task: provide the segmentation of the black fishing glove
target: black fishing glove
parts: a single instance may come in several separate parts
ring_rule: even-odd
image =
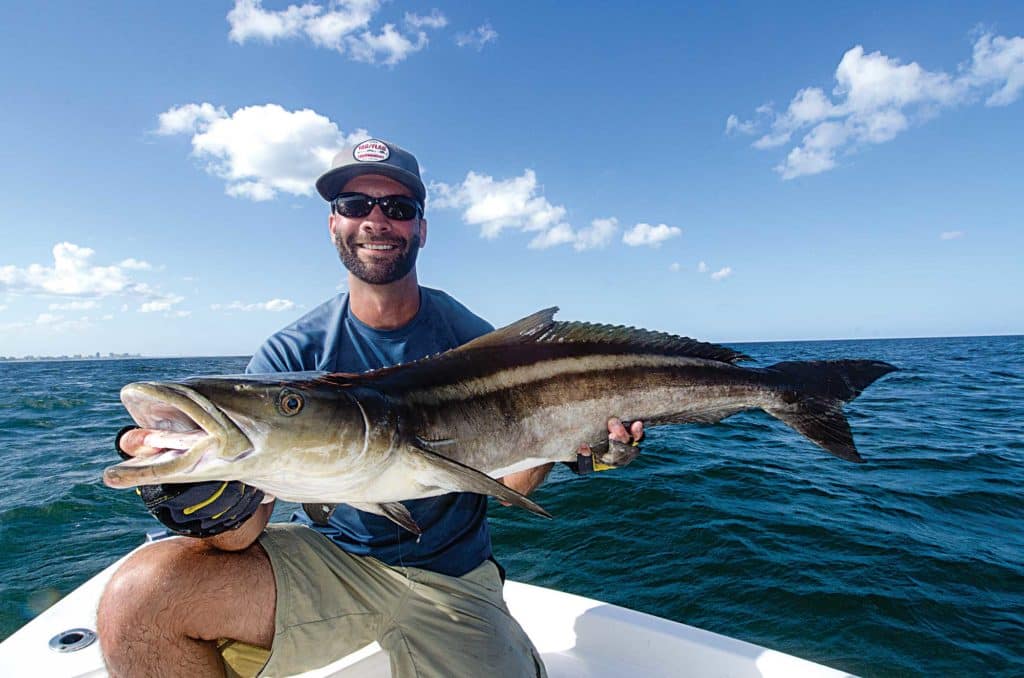
[[[577,454],[576,462],[562,462],[578,475],[586,475],[596,472],[614,469],[627,465],[639,455],[639,441],[630,438],[629,444],[617,440],[609,439],[591,447],[591,455]]]
[[[180,535],[205,538],[213,536],[238,527],[254,514],[264,498],[263,491],[239,481],[204,481],[193,483],[145,485],[135,488],[149,512],[171,531]],[[122,435],[138,426],[127,426],[119,431],[115,438],[115,449],[122,458],[132,458],[119,448]]]

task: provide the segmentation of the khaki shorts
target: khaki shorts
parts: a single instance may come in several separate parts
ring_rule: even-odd
[[[373,558],[349,554],[304,524],[271,524],[258,541],[270,557],[277,588],[274,641],[270,651],[232,641],[223,641],[220,646],[228,675],[282,677],[324,666],[376,640],[389,655],[392,675],[396,678],[416,677],[546,677],[544,667],[530,640],[509,613],[502,596],[502,586],[496,565],[488,560],[462,577],[452,577],[421,569],[388,566]]]

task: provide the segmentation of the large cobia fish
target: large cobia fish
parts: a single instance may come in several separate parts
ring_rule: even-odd
[[[897,368],[884,362],[860,360],[783,362],[761,369],[736,366],[748,357],[729,348],[662,333],[615,326],[553,321],[556,307],[539,312],[450,351],[407,364],[360,374],[307,373],[191,378],[178,383],[138,382],[123,387],[120,397],[134,420],[142,427],[164,430],[164,452],[125,461],[104,470],[104,482],[113,487],[212,480],[241,480],[279,498],[307,504],[343,502],[385,516],[415,533],[420,531],[400,501],[458,491],[487,494],[547,516],[541,507],[493,479],[551,461],[575,461],[580,442],[607,443],[606,419],[642,420],[646,427],[676,423],[713,423],[743,410],[760,409],[782,421],[839,458],[860,462],[842,406],[877,379]],[[631,459],[612,450],[597,460],[620,465]]]

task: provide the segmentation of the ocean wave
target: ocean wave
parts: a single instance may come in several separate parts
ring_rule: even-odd
[[[846,409],[865,465],[834,459],[779,422],[760,413],[738,415],[719,424],[650,429],[639,458],[628,467],[580,478],[559,466],[532,497],[556,516],[552,521],[492,502],[490,512],[495,554],[513,578],[602,599],[769,646],[864,675],[1014,675],[1024,663],[1024,539],[1019,524],[1024,511],[1024,388],[1024,342],[1014,337],[758,344],[740,349],[755,353],[762,365],[790,359],[872,357],[900,366]],[[93,363],[18,365],[0,375],[0,385],[8,394],[0,421],[0,485],[0,637],[12,631],[43,604],[66,592],[141,541],[144,531],[157,525],[132,492],[113,491],[100,485],[99,472],[113,457],[109,436],[127,419],[117,400],[118,389],[129,380],[177,378],[194,373],[238,373],[246,359],[200,358]],[[290,510],[281,503],[275,516],[286,516]]]

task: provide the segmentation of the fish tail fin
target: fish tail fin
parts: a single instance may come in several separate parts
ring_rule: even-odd
[[[839,360],[831,361],[781,362],[765,369],[778,378],[777,386],[781,386],[777,404],[763,408],[767,412],[837,457],[859,463],[864,461],[856,450],[849,424],[841,407],[855,398],[878,378],[898,369],[886,362],[865,360]]]

